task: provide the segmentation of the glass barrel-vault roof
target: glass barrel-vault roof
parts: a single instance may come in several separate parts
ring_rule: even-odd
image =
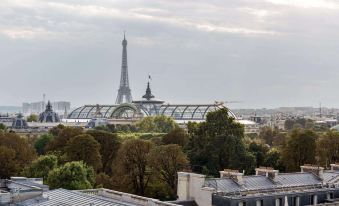
[[[100,109],[100,113],[102,114],[104,118],[116,118],[116,115],[121,113],[122,115],[121,109],[124,108],[129,109],[129,113],[137,108],[140,111],[135,111],[136,113],[141,111],[146,116],[164,115],[172,118],[176,120],[185,120],[189,121],[200,120],[205,120],[208,113],[219,109],[225,107],[217,104],[202,104],[196,105],[184,104],[172,105],[168,104],[156,105],[151,107],[146,105],[134,104],[126,105],[122,108],[121,105],[86,105],[78,108],[73,111],[69,114],[68,119],[92,119],[95,115],[98,108]],[[230,110],[229,113],[231,117],[237,118]],[[145,109],[149,109],[145,113]],[[136,115],[128,115],[131,116],[138,116]]]

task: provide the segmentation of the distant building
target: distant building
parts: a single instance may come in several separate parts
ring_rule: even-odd
[[[331,170],[325,170],[321,167],[309,165],[301,166],[301,172],[291,173],[280,173],[272,168],[256,168],[256,175],[244,176],[244,174],[234,170],[228,170],[220,171],[220,178],[208,178],[204,175],[182,172],[178,172],[178,199],[177,203],[190,201],[200,206],[284,206],[299,206],[323,204],[335,201],[339,196],[339,165],[331,164]]]
[[[28,103],[23,103],[22,106],[22,110],[25,115],[34,114],[39,114],[45,111],[46,105],[47,104],[43,101],[38,102]],[[55,101],[57,102],[52,102],[50,103],[53,108],[54,108],[54,112],[58,113],[56,114],[62,115],[66,112],[70,111],[71,107],[71,103],[66,101]]]
[[[244,133],[247,134],[259,134],[260,132],[260,125],[257,123],[253,121],[249,120],[238,120],[236,121],[244,125]]]
[[[46,123],[53,123],[60,122],[60,119],[58,114],[53,111],[52,106],[50,102],[51,101],[48,101],[45,111],[40,114],[39,117],[39,122]]]
[[[17,118],[13,115],[14,116],[10,115],[6,114],[7,115],[0,114],[0,123],[5,125],[7,127],[11,127],[15,118]]]
[[[23,120],[23,116],[20,114],[14,119],[13,120],[11,128],[14,129],[27,129],[28,127],[27,121],[24,118]]]
[[[337,125],[338,125],[338,121],[337,119],[321,118],[323,119],[319,119],[315,120],[314,124],[316,125],[314,126],[324,126],[328,128],[331,128]]]
[[[149,116],[153,116],[162,115],[167,116],[173,118],[176,122],[180,124],[184,124],[190,121],[198,122],[205,121],[206,117],[209,112],[215,111],[225,107],[222,103],[206,104],[169,104],[164,101],[155,98],[151,92],[150,83],[148,82],[145,94],[141,100],[136,100],[131,103],[125,103],[118,105],[86,105],[78,108],[74,110],[68,115],[67,122],[88,122],[93,119],[98,111],[102,114],[102,117],[107,119],[110,123],[119,122],[122,120],[126,120],[132,122],[141,118]],[[229,115],[235,119],[237,118],[229,109]]]

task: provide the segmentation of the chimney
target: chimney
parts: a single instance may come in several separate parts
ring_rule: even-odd
[[[255,169],[256,173],[256,175],[258,175],[265,176],[269,178],[273,181],[276,181],[277,175],[278,177],[279,171],[277,170],[272,169],[274,168],[268,167],[260,167]]]
[[[336,164],[330,164],[332,172],[333,171],[339,171],[339,163],[334,163]]]
[[[300,166],[301,170],[301,172],[307,172],[312,173],[319,177],[319,178],[323,180],[324,168],[322,167],[317,166],[313,165],[306,164],[302,166]]]
[[[219,172],[220,174],[220,178],[224,178],[226,177],[230,178],[236,182],[237,184],[242,185],[244,184],[243,177],[244,173],[240,173],[239,171],[235,170],[228,169],[224,169],[224,170]]]

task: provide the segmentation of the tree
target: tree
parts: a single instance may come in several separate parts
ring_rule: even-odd
[[[281,152],[276,148],[271,148],[267,153],[264,162],[264,166],[269,167],[271,167],[280,171],[285,171],[285,168],[282,163],[281,156]]]
[[[280,147],[284,145],[286,141],[287,137],[287,133],[284,133],[280,132],[275,136],[274,136],[272,144],[273,147]]]
[[[62,188],[72,190],[90,189],[94,187],[93,186],[95,181],[95,175],[94,171],[92,167],[88,167],[87,165],[80,161],[81,162],[69,162],[64,165],[61,166],[56,168],[49,172],[47,182],[51,189]]]
[[[98,130],[90,130],[86,132],[86,133],[94,137],[96,141],[100,144],[100,152],[102,163],[102,171],[106,173],[107,174],[112,175],[112,165],[117,153],[117,152],[121,145],[121,143],[119,139],[116,134]]]
[[[36,114],[32,114],[27,117],[27,122],[38,122],[38,116]]]
[[[66,158],[69,161],[82,161],[88,165],[91,166],[97,171],[102,167],[100,151],[100,145],[92,136],[87,134],[82,134],[84,135],[79,135],[74,137],[70,139],[65,148],[65,152]]]
[[[176,128],[167,134],[162,138],[162,142],[165,144],[175,144],[179,145],[183,147],[187,145],[189,138],[187,133],[184,129],[178,128]]]
[[[191,162],[193,171],[198,172],[206,171],[208,174],[217,176],[220,170],[227,168],[234,169],[244,169],[248,167],[244,163],[246,159],[248,165],[253,165],[248,162],[253,160],[252,156],[246,152],[245,146],[243,142],[244,132],[243,126],[235,121],[233,117],[229,116],[227,107],[207,114],[206,122],[198,123],[189,123],[188,128],[190,139],[187,149],[188,155]]]
[[[47,133],[42,135],[35,141],[34,146],[35,149],[38,154],[41,155],[45,154],[45,148],[48,143],[54,138],[53,135]]]
[[[329,167],[331,163],[335,163],[339,161],[339,132],[335,131],[329,131],[323,135],[318,139],[317,144],[317,152],[319,159],[319,163],[324,166]]]
[[[212,139],[207,146],[206,151],[204,155],[207,155],[207,161],[206,165],[209,173],[215,176],[219,176],[219,171],[223,170],[227,168],[232,169],[244,170],[248,174],[252,172],[252,171],[245,170],[247,167],[248,161],[252,159],[252,156],[247,152],[244,144],[242,140],[235,136],[229,135],[221,135]],[[250,163],[250,165],[255,164],[255,157],[253,154],[254,162]],[[247,163],[243,164],[246,159]]]
[[[0,131],[3,130],[1,131],[6,131],[7,127],[2,123],[0,123]]]
[[[313,120],[309,119],[301,118],[297,118],[295,119],[287,119],[285,122],[285,130],[302,129],[312,129],[314,127],[314,123]]]
[[[126,124],[122,124],[120,125],[116,125],[115,128],[116,132],[137,132],[137,129],[135,125]]]
[[[53,135],[54,137],[59,136],[60,132],[65,128],[65,126],[61,124],[58,125],[54,127],[49,130],[49,133]]]
[[[285,166],[288,171],[298,171],[301,165],[308,164],[314,164],[315,162],[316,143],[317,135],[315,132],[308,130],[297,129],[292,131],[291,135],[288,138],[286,144],[282,148],[282,158]]]
[[[19,175],[17,174],[36,157],[34,150],[28,142],[24,139],[14,133],[0,133],[0,168],[1,166],[0,173],[0,178],[8,178],[11,176]]]
[[[265,126],[260,129],[259,137],[265,140],[265,143],[271,146],[273,145],[274,138],[277,134],[278,133],[277,131],[272,129],[271,127]]]
[[[144,195],[149,184],[149,182],[152,176],[152,173],[148,165],[148,156],[150,152],[154,146],[150,141],[138,139],[131,139],[124,142],[119,150],[116,158],[115,167],[116,174],[120,181],[121,187],[132,187],[130,188],[120,188],[128,192],[131,191],[136,194],[140,195]]]
[[[16,157],[16,152],[15,150],[5,146],[0,146],[0,177],[1,179],[8,178],[13,175],[17,173],[18,169],[16,164],[15,155]]]
[[[156,147],[150,152],[149,159],[151,167],[156,171],[154,173],[159,175],[160,180],[164,182],[169,186],[171,190],[170,194],[172,199],[175,199],[176,195],[177,187],[177,172],[186,168],[187,168],[189,162],[187,156],[182,150],[180,146],[175,144],[165,145]]]
[[[138,129],[142,132],[150,132],[163,133],[167,133],[178,127],[177,123],[171,118],[163,115],[159,116],[149,116],[144,118],[138,122],[137,123],[136,125]]]
[[[44,155],[46,156],[41,156],[37,159],[35,160],[28,166],[24,169],[23,174],[25,176],[33,178],[43,178],[46,182],[49,172],[54,169],[58,166],[58,158],[54,155]]]
[[[268,151],[269,151],[269,147],[268,146],[261,143],[257,143],[253,141],[253,142],[250,143],[248,150],[250,152],[255,156],[256,160],[256,167],[264,166],[265,157]]]
[[[56,136],[53,140],[48,143],[46,147],[46,151],[51,151],[58,150],[62,152],[64,152],[67,142],[73,137],[83,134],[83,129],[78,127],[65,127],[60,131],[58,132],[58,136]]]

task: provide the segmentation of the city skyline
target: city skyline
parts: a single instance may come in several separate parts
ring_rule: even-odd
[[[226,101],[239,100],[243,103],[229,105],[233,108],[273,108],[283,106],[318,106],[319,102],[328,107],[339,107],[339,98],[334,95],[339,84],[337,80],[339,76],[337,55],[339,48],[339,41],[335,38],[339,32],[337,20],[339,4],[334,1],[315,0],[309,1],[300,0],[290,1],[270,0],[246,1],[230,1],[226,3],[219,1],[200,2],[190,1],[141,1],[77,1],[5,0],[0,3],[0,37],[2,61],[0,71],[6,76],[2,80],[3,84],[11,86],[3,90],[0,105],[19,105],[23,102],[39,101],[43,93],[47,93],[51,100],[64,100],[71,101],[74,107],[86,104],[114,104],[119,86],[121,63],[121,42],[124,30],[127,30],[130,85],[134,99],[140,99],[146,88],[148,74],[152,75],[152,90],[155,96],[168,102],[187,103],[211,103],[215,101]]]

